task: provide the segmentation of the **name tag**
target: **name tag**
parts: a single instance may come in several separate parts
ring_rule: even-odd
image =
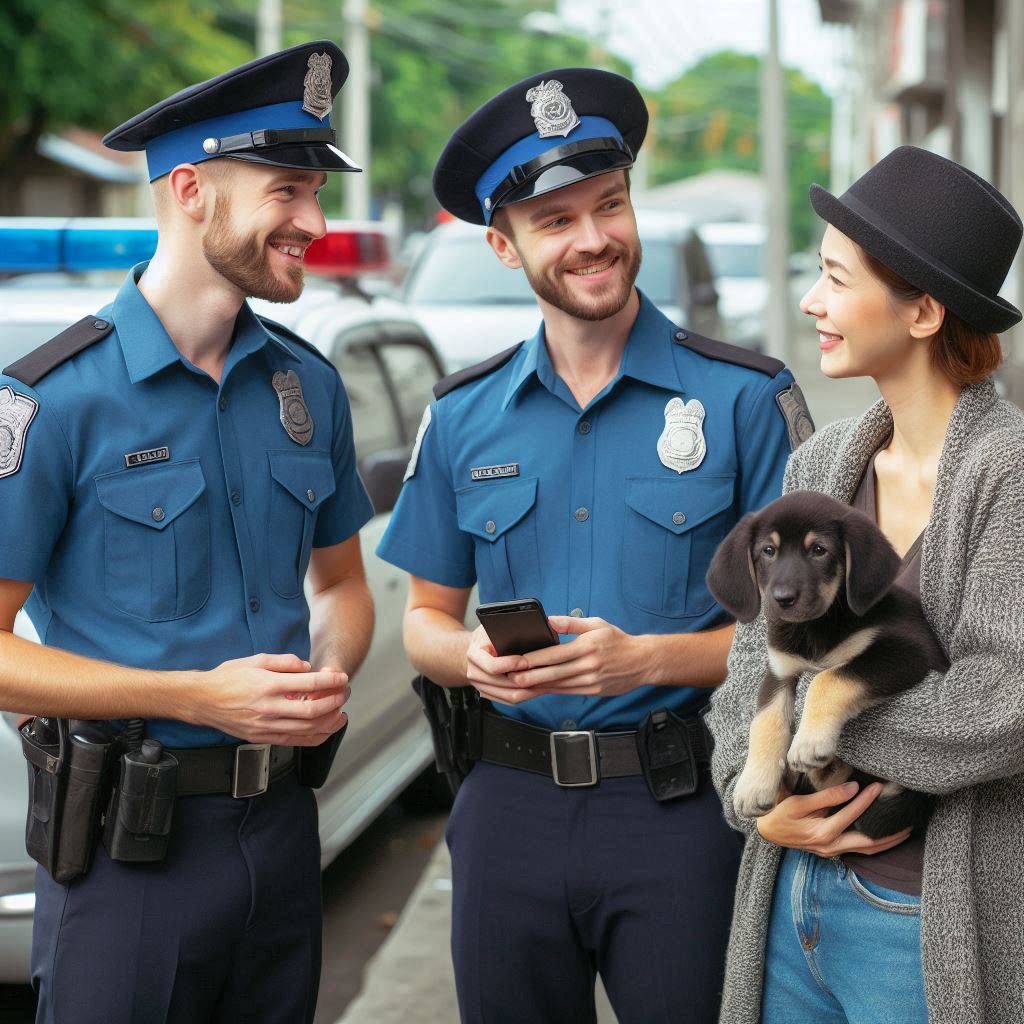
[[[157,462],[166,461],[170,459],[170,454],[169,447],[164,446],[148,450],[125,454],[124,457],[127,469],[150,463]]]
[[[476,481],[487,480],[499,478],[520,476],[520,467],[518,463],[490,466],[472,468],[470,471],[471,480]]]

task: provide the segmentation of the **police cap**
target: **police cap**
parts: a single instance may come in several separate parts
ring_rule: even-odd
[[[641,94],[633,83],[618,74],[589,68],[563,68],[543,72],[513,85],[479,108],[456,131],[440,156],[433,177],[434,192],[442,206],[460,219],[479,224],[489,224],[494,210],[634,163],[647,130],[648,113]]]
[[[361,171],[337,146],[336,134],[330,123],[331,104],[348,76],[348,64],[341,50],[332,42],[321,40],[298,45],[257,59],[211,79],[189,87],[147,109],[105,135],[103,143],[114,150],[146,152],[151,182],[179,165],[226,157],[284,167],[329,171]]]

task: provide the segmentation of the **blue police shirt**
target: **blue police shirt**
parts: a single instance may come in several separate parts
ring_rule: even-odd
[[[794,382],[786,368],[774,376],[710,358],[675,342],[677,329],[644,296],[615,379],[582,410],[552,367],[542,329],[500,370],[454,390],[433,405],[413,475],[406,482],[378,551],[379,556],[421,578],[459,589],[478,583],[481,602],[538,596],[549,614],[599,616],[631,634],[692,632],[730,621],[711,595],[703,579],[715,549],[740,517],[778,497],[790,448],[788,428],[775,397]],[[633,728],[653,708],[689,709],[706,702],[707,688],[642,686],[623,695],[605,698],[545,695],[512,707],[494,705],[501,712],[546,728]],[[680,471],[662,461],[658,441],[666,430],[669,402],[701,402],[706,451],[698,466]],[[687,668],[679,665],[678,678],[685,682]]]
[[[309,612],[302,587],[311,549],[340,543],[358,531],[374,513],[356,472],[349,404],[336,370],[315,354],[265,328],[246,303],[241,308],[220,385],[181,356],[136,284],[146,264],[132,270],[113,303],[97,315],[114,323],[115,331],[48,373],[32,389],[13,377],[0,375],[0,401],[32,414],[26,430],[8,411],[9,439],[20,433],[21,467],[0,477],[0,577],[35,583],[26,609],[43,643],[93,658],[154,670],[203,669],[260,652],[310,655]],[[314,428],[306,446],[294,442],[282,425],[280,401],[271,379],[276,371],[296,373]],[[217,730],[160,720],[148,723],[147,734],[171,746],[199,746],[232,741]],[[142,451],[170,457],[127,467],[126,456]]]

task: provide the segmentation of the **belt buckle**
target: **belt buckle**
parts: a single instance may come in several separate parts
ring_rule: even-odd
[[[235,798],[246,798],[262,794],[268,789],[270,764],[271,744],[240,744],[235,749],[235,759],[231,795]]]
[[[579,730],[575,731],[555,731],[550,734],[550,745],[552,772],[555,783],[564,788],[586,787],[596,785],[599,778],[595,735],[593,731]],[[587,757],[584,763],[582,754]]]

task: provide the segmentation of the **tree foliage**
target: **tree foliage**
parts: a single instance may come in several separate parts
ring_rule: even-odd
[[[758,56],[725,51],[709,55],[670,84],[650,97],[656,110],[655,131],[648,144],[652,147],[652,184],[660,184],[719,168],[760,171],[762,159],[760,92],[762,61]],[[795,70],[786,68],[787,162],[790,185],[788,200],[792,248],[806,248],[815,229],[815,220],[806,195],[809,183],[828,180],[831,103],[822,89]]]

